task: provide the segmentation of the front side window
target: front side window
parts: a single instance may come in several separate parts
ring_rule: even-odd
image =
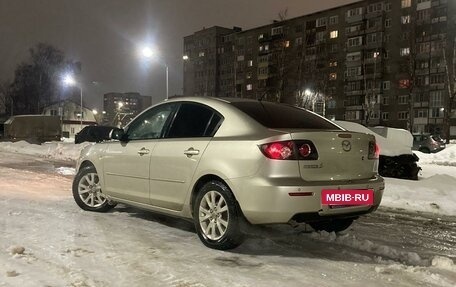
[[[163,130],[165,126],[168,121],[170,116],[174,111],[177,104],[171,103],[169,104],[164,104],[153,108],[144,113],[136,119],[127,127],[126,131],[128,139],[129,140],[157,139],[162,137]]]

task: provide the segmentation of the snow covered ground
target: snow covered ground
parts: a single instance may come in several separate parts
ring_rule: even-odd
[[[360,218],[351,229],[341,234],[313,232],[308,226],[302,225],[294,228],[286,225],[256,227],[251,230],[247,241],[237,249],[227,252],[208,249],[199,242],[191,223],[119,205],[108,214],[84,212],[75,205],[70,194],[74,161],[82,146],[69,143],[49,143],[38,147],[20,143],[0,143],[0,186],[0,286],[307,286],[456,286],[456,224],[455,199],[456,167],[450,164],[437,165],[438,155],[428,155],[419,181],[387,179],[383,205],[396,209],[381,208],[374,214]],[[451,146],[446,151],[450,157],[455,147]]]

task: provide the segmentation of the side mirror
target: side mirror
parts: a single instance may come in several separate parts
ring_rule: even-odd
[[[126,134],[125,133],[123,129],[118,128],[114,128],[110,133],[110,138],[112,139],[121,141],[125,141]]]

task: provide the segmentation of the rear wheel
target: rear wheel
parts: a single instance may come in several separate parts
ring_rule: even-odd
[[[335,232],[339,232],[345,230],[349,227],[350,227],[353,222],[353,219],[349,218],[347,219],[336,219],[332,220],[315,222],[309,223],[309,224],[314,230],[319,231]]]
[[[108,200],[102,192],[101,187],[96,169],[92,166],[87,166],[80,169],[78,173],[75,177],[73,183],[73,196],[75,201],[79,207],[85,210],[92,211],[100,212],[104,212],[114,207],[114,205],[109,204]]]
[[[199,191],[194,204],[193,212],[195,227],[198,235],[203,244],[211,248],[221,250],[226,250],[234,248],[240,245],[243,241],[243,237],[239,227],[242,220],[242,215],[235,199],[228,187],[223,183],[219,181],[212,181],[205,184]]]

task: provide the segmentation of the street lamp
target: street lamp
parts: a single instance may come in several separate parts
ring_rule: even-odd
[[[63,83],[67,86],[74,86],[80,89],[80,130],[82,130],[83,114],[83,110],[82,101],[83,95],[82,88],[80,85],[78,86],[76,81],[73,76],[74,75],[68,74],[66,74],[63,78]]]
[[[140,53],[142,57],[148,60],[150,60],[158,58],[158,54],[156,50],[150,47],[148,47],[146,46],[141,49]],[[162,63],[165,67],[166,71],[166,99],[170,98],[169,97],[169,69],[168,65],[164,62]]]

